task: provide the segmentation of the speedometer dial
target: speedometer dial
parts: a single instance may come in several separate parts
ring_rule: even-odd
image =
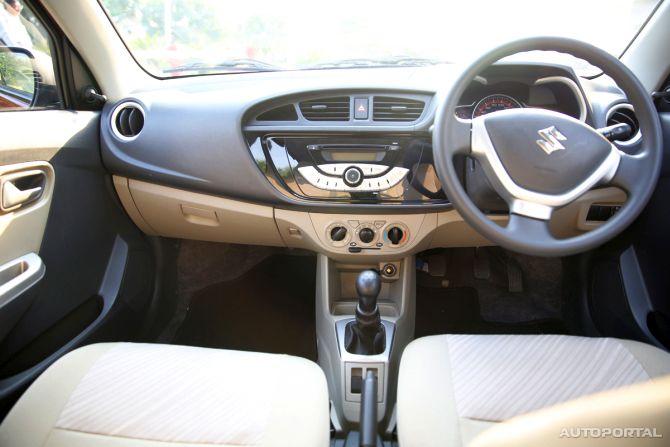
[[[522,108],[521,104],[513,98],[509,96],[500,94],[492,94],[480,100],[473,109],[472,118],[473,118],[497,111],[501,110],[517,108]]]

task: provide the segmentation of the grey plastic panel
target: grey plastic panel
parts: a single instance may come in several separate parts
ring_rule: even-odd
[[[663,344],[653,335],[648,325],[647,316],[654,310],[637,257],[634,246],[631,246],[621,254],[619,261],[620,263],[621,276],[631,312],[639,328],[647,338],[648,342],[652,343],[660,348],[664,348]]]

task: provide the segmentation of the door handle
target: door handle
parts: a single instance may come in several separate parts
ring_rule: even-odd
[[[40,257],[34,253],[30,253],[0,266],[0,310],[17,297],[37,283],[45,274],[45,267]]]
[[[44,172],[39,170],[17,172],[0,177],[1,192],[1,196],[0,208],[4,211],[8,211],[21,206],[28,204],[37,200],[42,196],[46,181],[46,176]]]

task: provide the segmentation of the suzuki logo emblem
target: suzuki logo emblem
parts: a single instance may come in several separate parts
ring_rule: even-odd
[[[567,137],[565,137],[555,126],[551,126],[544,129],[539,130],[538,133],[542,139],[536,141],[539,147],[544,150],[548,155],[555,151],[561,150],[565,150],[565,148],[561,143],[561,141],[567,141]]]

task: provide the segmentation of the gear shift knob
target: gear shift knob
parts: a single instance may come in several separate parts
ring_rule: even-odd
[[[381,279],[379,274],[372,270],[366,270],[360,273],[356,281],[356,288],[359,298],[359,306],[361,310],[366,313],[370,313],[375,311],[377,306],[377,296],[379,295],[381,288]]]
[[[377,297],[381,290],[381,279],[378,273],[372,270],[367,270],[360,273],[356,280],[356,288],[358,295],[358,303],[355,314],[355,320],[347,324],[345,331],[345,349],[351,353],[361,355],[376,355],[385,351],[385,331],[377,304]]]

